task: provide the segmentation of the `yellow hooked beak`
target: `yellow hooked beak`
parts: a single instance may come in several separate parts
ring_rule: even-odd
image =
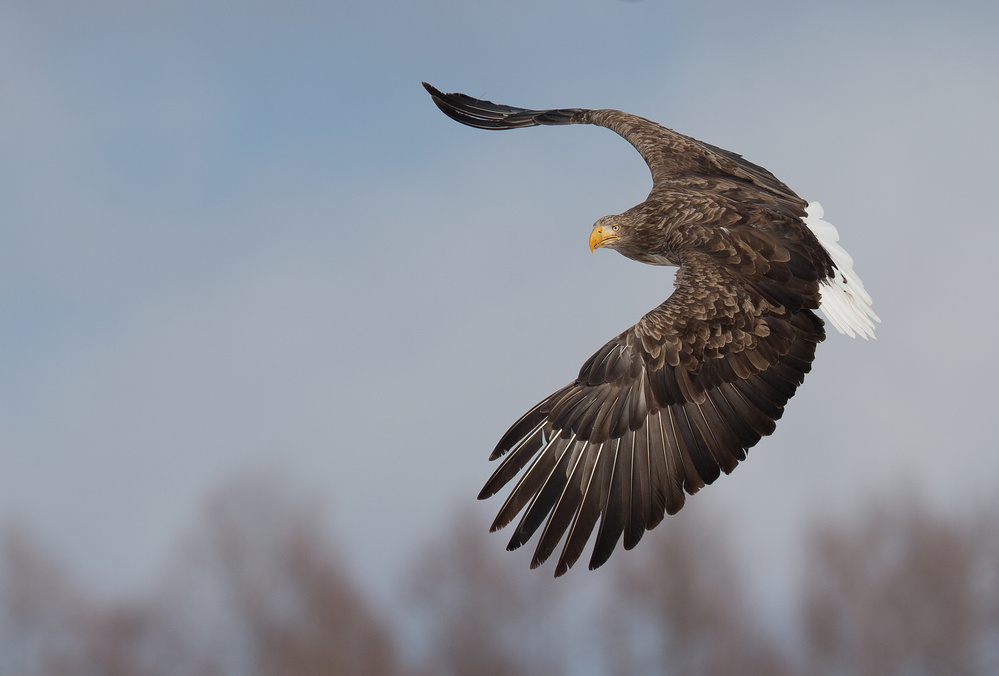
[[[610,241],[618,239],[618,235],[613,231],[617,229],[617,226],[607,227],[601,225],[594,227],[589,238],[589,245],[591,252]]]

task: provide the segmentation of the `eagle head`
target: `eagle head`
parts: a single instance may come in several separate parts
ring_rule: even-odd
[[[604,216],[596,221],[589,237],[589,245],[591,252],[601,247],[617,248],[622,238],[627,234],[624,225],[624,219],[620,216]]]
[[[631,259],[648,264],[673,266],[677,265],[665,244],[663,229],[659,223],[659,219],[651,219],[641,209],[637,207],[621,214],[601,217],[594,225],[589,238],[590,251],[604,247],[612,249]]]

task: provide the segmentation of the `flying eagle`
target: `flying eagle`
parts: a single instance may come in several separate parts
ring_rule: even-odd
[[[489,459],[504,458],[477,497],[487,499],[520,474],[490,529],[503,528],[524,510],[507,549],[523,546],[541,527],[532,569],[547,560],[564,537],[555,575],[561,576],[576,562],[599,519],[589,569],[603,565],[623,535],[625,550],[635,547],[645,532],[682,508],[686,496],[734,469],[761,437],[772,433],[785,405],[810,370],[817,344],[825,338],[823,323],[813,311],[819,308],[839,332],[873,339],[876,317],[870,298],[818,202],[807,203],[767,170],[733,153],[670,130],[641,117],[609,109],[527,110],[442,91],[423,83],[436,105],[453,120],[480,129],[508,129],[541,125],[592,124],[613,130],[636,148],[651,170],[654,185],[646,200],[620,214],[597,219],[589,238],[590,249],[609,248],[644,264],[677,266],[674,293],[630,328],[609,341],[584,363],[577,378],[530,409],[502,437]]]

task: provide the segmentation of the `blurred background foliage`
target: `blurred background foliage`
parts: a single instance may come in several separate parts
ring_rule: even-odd
[[[551,580],[549,570],[526,571],[523,558],[503,551],[504,539],[484,533],[486,521],[463,509],[409,565],[391,608],[380,608],[362,593],[338,552],[349,544],[328,533],[316,502],[288,482],[264,476],[244,476],[215,490],[164,566],[158,583],[138,597],[114,602],[89,595],[74,580],[72,562],[53,560],[22,527],[7,525],[0,546],[0,673],[12,676],[104,675],[108,676],[408,674],[470,675],[579,674],[992,674],[999,666],[999,517],[992,507],[949,519],[929,510],[914,496],[872,502],[852,520],[815,518],[799,584],[801,602],[793,627],[776,627],[764,620],[746,593],[746,568],[733,554],[732,536],[723,520],[693,509],[668,520],[631,552],[617,554],[618,565]]]

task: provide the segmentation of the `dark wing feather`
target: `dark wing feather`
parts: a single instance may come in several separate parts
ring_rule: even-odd
[[[510,548],[520,547],[544,524],[532,565],[544,563],[564,536],[565,542],[555,573],[561,575],[577,560],[599,519],[590,568],[605,562],[623,536],[626,549],[635,546],[645,531],[682,507],[685,497],[736,467],[751,446],[773,431],[785,405],[810,368],[816,345],[824,336],[821,321],[808,309],[789,310],[754,291],[735,267],[720,265],[710,254],[684,253],[674,294],[630,329],[610,341],[587,360],[575,381],[538,404],[503,437],[494,454],[518,458],[508,467],[505,459],[483,489],[483,496],[493,494],[522,467],[532,460],[501,509],[493,528],[508,524],[518,512],[527,508],[510,541]],[[680,346],[675,355],[662,348],[663,344]],[[542,428],[547,443],[537,441]]]
[[[430,94],[438,108],[448,116],[461,123],[475,128],[500,130],[541,125],[557,125],[589,122],[580,117],[590,112],[584,109],[568,109],[532,110],[497,104],[458,93],[444,93],[424,81],[423,85]]]

